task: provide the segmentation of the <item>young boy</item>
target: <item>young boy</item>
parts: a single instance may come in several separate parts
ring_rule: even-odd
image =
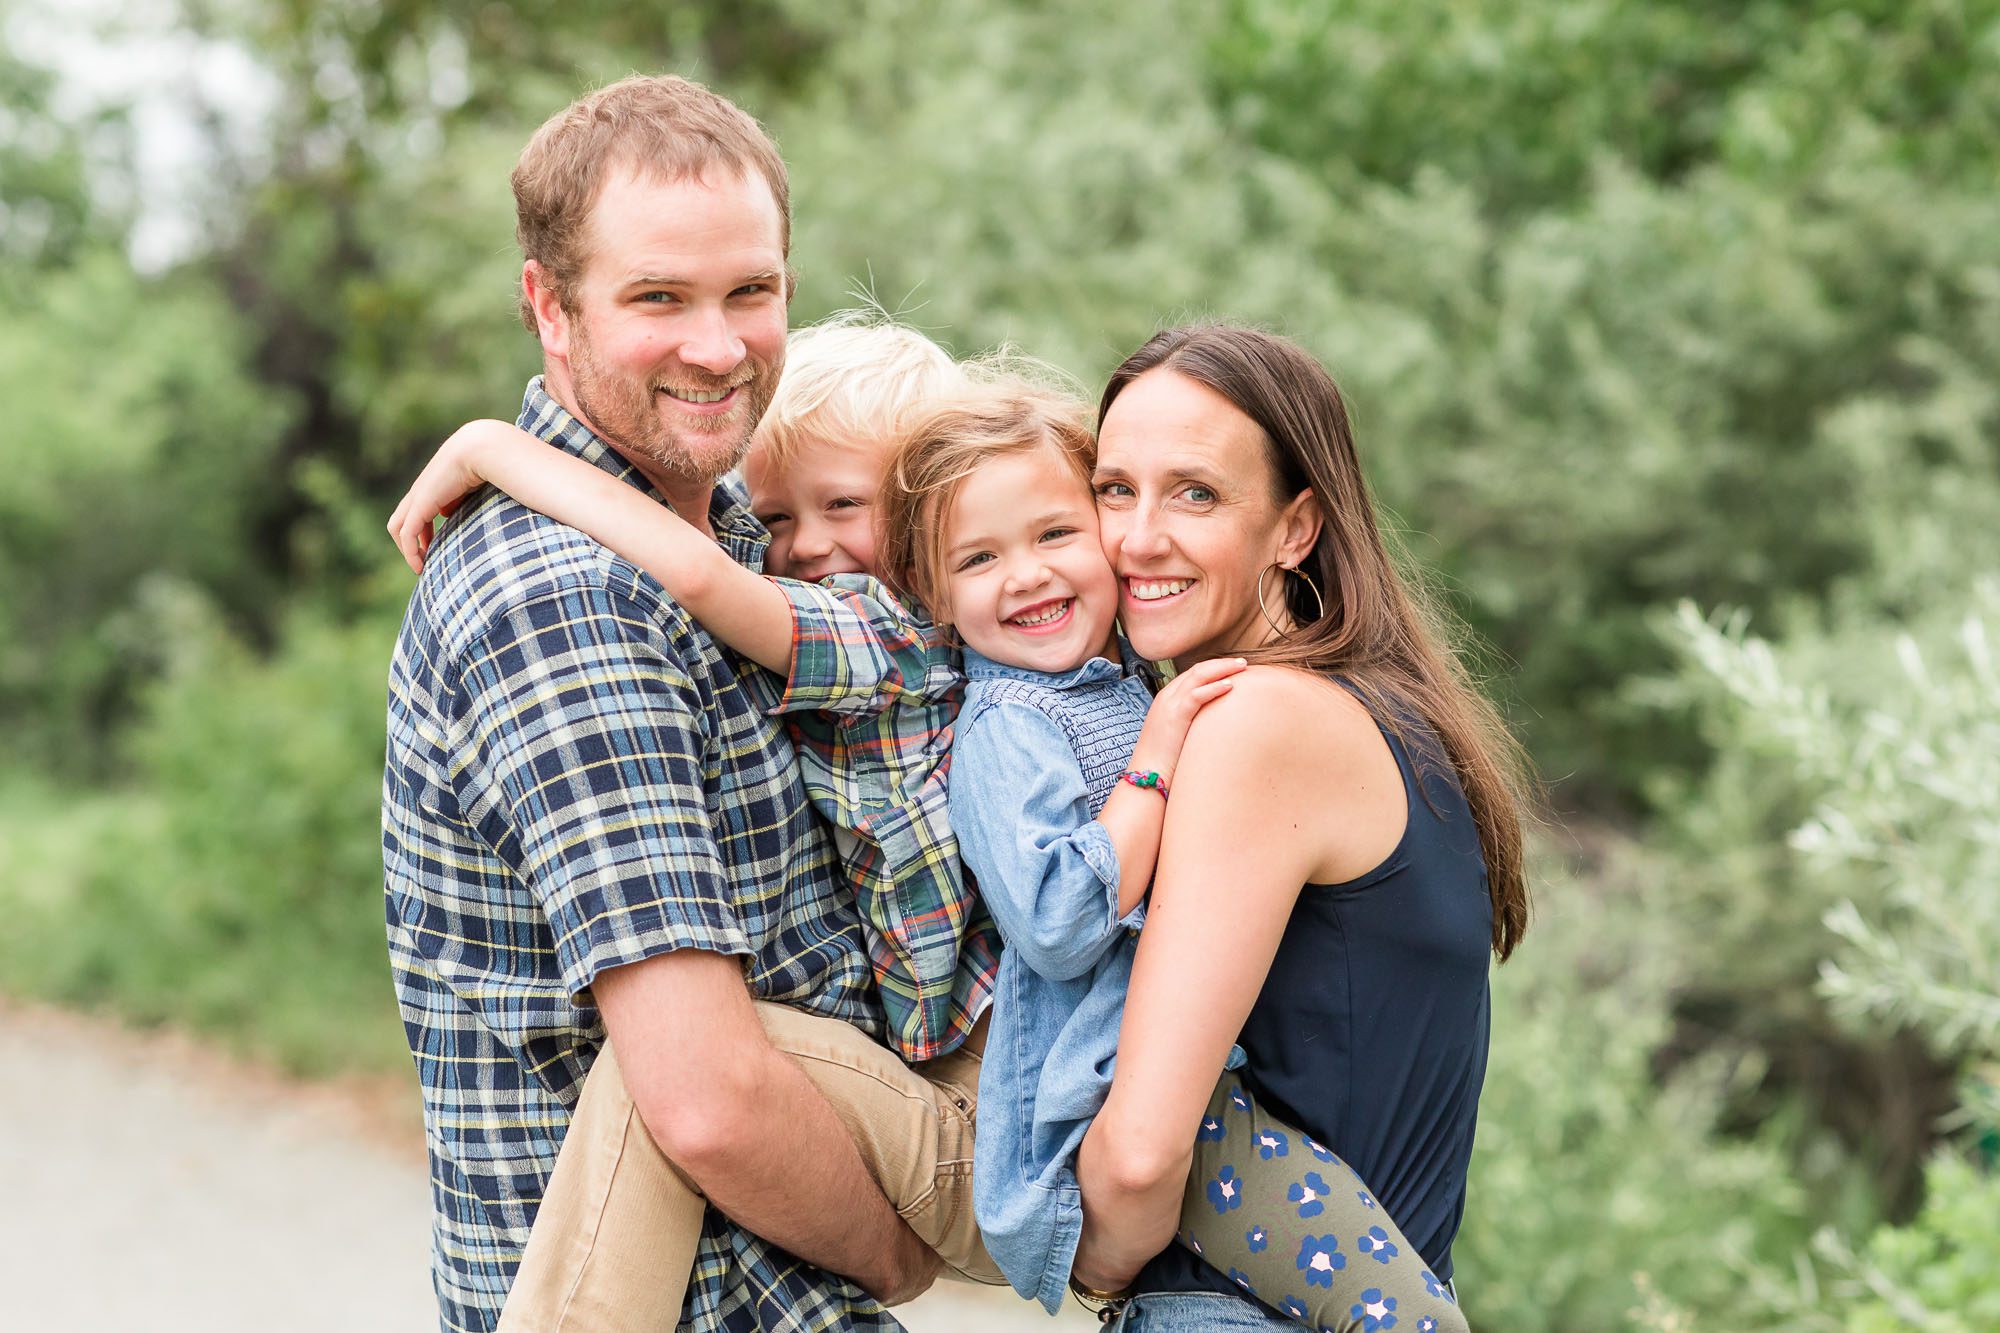
[[[774,1046],[797,1057],[828,1099],[898,1211],[959,1275],[990,1283],[1002,1280],[978,1241],[971,1200],[973,1124],[983,1023],[998,966],[998,934],[962,875],[945,794],[949,728],[962,681],[955,658],[928,617],[875,579],[875,503],[904,418],[965,385],[964,373],[938,345],[909,328],[848,318],[795,332],[788,342],[786,370],[743,466],[753,512],[771,532],[764,577],[735,564],[713,541],[606,473],[562,456],[505,422],[472,422],[447,441],[391,517],[390,530],[415,569],[430,546],[432,520],[486,481],[556,520],[574,524],[655,577],[715,637],[784,680],[773,707],[793,733],[808,797],[830,825],[864,930],[892,1041],[914,1072],[852,1026],[761,1001],[757,1011]],[[661,1155],[637,1115],[608,1045],[589,1075],[503,1315],[502,1329],[674,1329],[706,1207],[692,1183]]]

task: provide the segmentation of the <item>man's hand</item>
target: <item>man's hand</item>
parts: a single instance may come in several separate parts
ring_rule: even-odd
[[[914,1298],[928,1288],[942,1265],[900,1217],[866,1169],[848,1133],[799,1065],[771,1046],[755,1014],[737,958],[694,950],[684,950],[608,970],[592,986],[636,1108],[662,1152],[697,1184],[710,1202],[746,1229],[821,1267],[850,1278],[886,1305]]]
[[[893,1244],[883,1272],[876,1275],[852,1275],[857,1284],[884,1306],[895,1306],[916,1299],[931,1287],[942,1271],[943,1261],[931,1248],[923,1243],[907,1225],[902,1224],[901,1234]]]

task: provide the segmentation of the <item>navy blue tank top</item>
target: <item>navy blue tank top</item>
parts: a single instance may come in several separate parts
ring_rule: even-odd
[[[1491,903],[1475,824],[1450,764],[1430,731],[1414,722],[1405,729],[1424,762],[1414,763],[1403,741],[1383,730],[1404,782],[1409,815],[1403,837],[1381,865],[1347,884],[1303,886],[1265,982],[1238,1039],[1249,1057],[1242,1077],[1265,1106],[1335,1151],[1354,1168],[1441,1280],[1452,1276],[1451,1246],[1460,1225],[1488,1045]],[[1228,1278],[1176,1243],[1147,1263],[1135,1283],[1136,1291],[1240,1291]]]

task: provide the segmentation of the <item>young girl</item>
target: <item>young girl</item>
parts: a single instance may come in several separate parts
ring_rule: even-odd
[[[1110,1083],[1124,993],[1181,744],[1198,709],[1227,691],[1241,660],[1210,661],[1174,679],[1153,699],[1141,668],[1115,635],[1116,581],[1097,539],[1096,506],[1089,482],[1093,443],[1080,406],[1023,382],[1000,382],[963,395],[921,416],[903,442],[884,482],[878,572],[963,644],[967,685],[953,733],[949,804],[960,851],[1005,939],[980,1085],[974,1176],[976,1213],[988,1250],[1017,1292],[1058,1309],[1082,1225],[1073,1156]],[[1344,1165],[1297,1131],[1256,1113],[1225,1073],[1200,1136],[1183,1239],[1194,1249],[1247,1246],[1237,1207],[1260,1191],[1308,1226],[1280,1236],[1254,1226],[1236,1281],[1264,1292],[1298,1289],[1284,1310],[1318,1328],[1393,1327],[1383,1313],[1427,1311],[1425,1327],[1464,1327],[1449,1299],[1425,1292],[1412,1249],[1349,1173],[1337,1188],[1270,1163],[1298,1144],[1339,1180]],[[708,543],[663,508],[629,513],[639,496],[565,495],[579,465],[519,441],[509,447],[442,454],[399,512],[406,553],[417,553],[414,526],[482,478],[608,542],[647,546],[629,552],[718,637],[766,662],[794,628],[784,604],[770,612],[766,581],[694,549]],[[1305,1234],[1352,1218],[1373,1272],[1333,1285],[1349,1261],[1330,1235]],[[873,697],[881,684],[862,653],[847,685],[859,696]]]

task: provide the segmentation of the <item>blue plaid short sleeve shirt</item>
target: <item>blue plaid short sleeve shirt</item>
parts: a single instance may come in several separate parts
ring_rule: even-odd
[[[480,492],[434,548],[410,605],[390,668],[383,829],[388,940],[399,1003],[423,1091],[434,1207],[433,1275],[446,1331],[494,1328],[584,1078],[605,1036],[588,988],[603,970],[686,947],[739,956],[753,993],[882,1032],[864,936],[823,829],[814,821],[785,732],[769,714],[776,690],[759,669],[724,652],[645,573],[585,537],[494,492]],[[705,1333],[898,1327],[857,1289],[740,1230],[711,1210],[696,1258],[683,1328]],[[525,430],[645,490],[643,478],[555,402],[535,379],[519,420]],[[710,516],[719,540],[740,563],[760,567],[765,536],[730,490],[718,487]]]

